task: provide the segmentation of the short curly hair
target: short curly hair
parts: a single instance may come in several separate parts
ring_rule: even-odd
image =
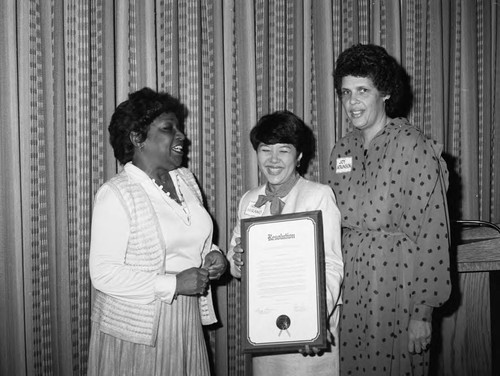
[[[298,154],[302,153],[302,157],[300,165],[297,170],[302,175],[306,172],[310,161],[314,157],[315,149],[315,138],[311,129],[298,116],[291,112],[286,110],[278,111],[262,116],[257,123],[252,129],[250,133],[250,140],[254,149],[257,150],[260,143],[271,145],[279,143],[292,144],[296,149]]]
[[[180,100],[165,92],[157,92],[147,87],[129,94],[128,99],[118,105],[113,114],[108,129],[110,136],[110,143],[113,149],[115,157],[122,165],[132,160],[134,153],[134,146],[130,138],[131,132],[136,132],[139,136],[141,142],[145,140],[151,123],[160,115],[164,113],[173,113],[176,117],[178,121],[180,129],[183,130],[185,120],[188,114],[187,108]]]
[[[401,116],[407,116],[411,108],[413,97],[409,77],[405,70],[383,47],[371,44],[356,44],[347,49],[340,54],[336,62],[334,77],[334,86],[338,96],[341,97],[342,83],[342,79],[347,76],[362,77],[366,77],[371,79],[375,87],[384,95],[388,95],[391,97],[385,101],[385,110],[387,115],[393,118]]]

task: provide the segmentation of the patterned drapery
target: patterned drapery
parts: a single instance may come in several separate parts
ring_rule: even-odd
[[[500,49],[499,8],[496,1],[363,0],[0,0],[2,11],[0,15],[0,80],[3,89],[0,98],[0,166],[3,174],[0,185],[0,373],[20,375],[85,375],[86,369],[91,291],[87,268],[93,195],[100,184],[118,170],[105,130],[114,108],[131,91],[147,86],[178,95],[190,110],[186,130],[190,142],[189,165],[199,180],[216,227],[216,241],[225,250],[235,223],[239,196],[260,182],[254,152],[247,137],[251,128],[262,114],[285,108],[296,112],[312,127],[317,139],[317,154],[308,171],[308,178],[326,183],[330,150],[335,140],[347,132],[347,123],[333,89],[333,67],[339,52],[356,42],[381,44],[405,66],[413,81],[414,105],[409,120],[443,144],[451,175],[450,205],[452,217],[500,222],[500,150],[493,148],[500,143],[500,124],[494,117],[500,106]],[[220,324],[206,331],[216,375],[244,375],[250,364],[240,351],[240,321],[239,282],[228,277],[216,288]]]

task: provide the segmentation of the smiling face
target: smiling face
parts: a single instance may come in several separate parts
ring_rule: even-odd
[[[387,95],[383,95],[374,85],[371,79],[367,77],[344,76],[342,80],[341,91],[341,100],[346,113],[354,127],[366,133],[375,134],[384,127],[387,121],[387,117],[384,106],[384,101],[390,97]]]
[[[257,149],[257,156],[259,168],[264,174],[269,184],[276,189],[290,179],[295,173],[295,169],[298,161],[301,157],[301,155],[297,155],[297,149],[291,144],[279,143],[270,145],[262,143],[260,143]]]
[[[143,144],[142,151],[137,152],[142,155],[144,161],[153,169],[163,169],[170,171],[175,169],[181,166],[183,160],[185,136],[181,130],[176,116],[172,113],[163,113],[156,118],[150,125],[146,139]]]

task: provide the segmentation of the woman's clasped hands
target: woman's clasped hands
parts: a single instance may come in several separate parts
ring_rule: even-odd
[[[201,295],[205,294],[209,286],[209,281],[220,278],[226,269],[226,260],[223,254],[217,251],[209,252],[205,258],[204,265],[200,268],[195,267],[184,270],[176,275],[177,282],[176,295]]]
[[[201,295],[205,293],[208,285],[209,279],[209,271],[203,268],[192,267],[181,272],[176,275],[177,283],[176,291],[176,295]]]
[[[218,279],[222,276],[226,269],[227,263],[225,256],[220,252],[216,251],[212,251],[206,255],[204,263],[202,268],[208,270],[208,275],[210,280]]]

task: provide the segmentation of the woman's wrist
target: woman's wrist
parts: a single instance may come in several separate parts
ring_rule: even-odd
[[[412,311],[410,315],[410,319],[413,320],[431,322],[432,319],[433,307],[423,304],[415,304]]]

